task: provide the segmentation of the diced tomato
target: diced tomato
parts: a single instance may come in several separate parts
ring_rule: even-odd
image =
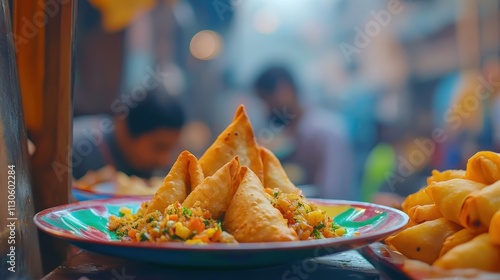
[[[208,219],[212,216],[211,215],[209,211],[205,211],[203,214],[203,218]]]
[[[216,242],[218,241],[220,237],[222,232],[221,230],[217,230],[212,237],[212,242]]]
[[[136,240],[136,234],[139,232],[135,229],[131,229],[128,231],[128,235],[131,239]]]
[[[188,228],[192,231],[197,231],[195,232],[201,233],[204,229],[205,231],[205,226],[203,222],[200,218],[196,217],[190,220],[188,224]]]
[[[169,216],[169,220],[176,221],[178,221],[178,215],[174,214],[170,215]]]

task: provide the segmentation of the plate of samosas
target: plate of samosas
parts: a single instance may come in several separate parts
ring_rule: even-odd
[[[74,198],[78,201],[83,201],[95,199],[116,198],[120,198],[138,196],[150,196],[154,195],[160,186],[163,180],[161,177],[153,177],[147,180],[136,176],[129,176],[124,173],[118,171],[112,166],[108,165],[98,170],[88,172],[82,177],[77,180],[73,179],[73,184],[72,193]]]
[[[79,202],[47,209],[35,215],[35,223],[41,230],[70,242],[84,249],[146,262],[171,265],[205,267],[240,267],[279,264],[301,259],[317,257],[363,246],[385,238],[404,227],[408,221],[407,214],[392,208],[369,203],[335,200],[309,199],[289,180],[280,162],[271,151],[257,145],[252,128],[244,107],[239,106],[233,121],[199,159],[188,151],[183,151],[152,197],[116,198]]]
[[[393,263],[410,277],[415,279],[453,277],[492,279],[500,279],[500,154],[488,151],[482,151],[475,154],[469,159],[465,170],[432,171],[432,175],[427,180],[427,186],[408,196],[402,204],[402,210],[410,216],[410,222],[403,230],[385,240],[386,245],[378,245],[369,247],[367,254],[378,261]]]

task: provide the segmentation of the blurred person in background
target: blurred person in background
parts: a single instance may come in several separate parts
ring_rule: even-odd
[[[267,106],[270,120],[270,131],[275,131],[277,135],[271,135],[265,139],[259,139],[274,152],[281,161],[292,181],[298,185],[313,185],[315,189],[312,195],[317,197],[343,199],[354,199],[355,190],[352,185],[353,179],[353,158],[346,134],[342,129],[343,123],[329,112],[325,111],[318,107],[304,106],[299,99],[298,88],[291,74],[284,66],[273,66],[263,71],[255,80],[254,89]],[[276,139],[275,143],[271,143],[271,139]]]
[[[185,115],[184,110],[180,103],[160,87],[146,92],[142,95],[124,97],[113,108],[114,116],[102,115],[83,116],[75,118],[73,130],[73,156],[72,161],[73,176],[78,179],[91,170],[98,170],[105,166],[113,166],[116,170],[124,173],[129,176],[137,176],[143,178],[150,178],[157,169],[165,169],[169,164],[171,152],[177,143],[183,126],[185,122]]]

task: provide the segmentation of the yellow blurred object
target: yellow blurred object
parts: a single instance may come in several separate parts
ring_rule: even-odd
[[[108,32],[116,32],[126,27],[135,19],[140,15],[145,13],[153,9],[157,2],[157,0],[89,0],[90,4],[100,11],[102,15],[102,22],[104,30]]]
[[[480,96],[477,95],[476,91],[478,83],[477,77],[480,74],[475,71],[469,71],[462,74],[460,87],[450,105],[448,117],[450,121],[448,122],[450,134],[456,133],[458,132],[457,128],[460,127],[460,131],[468,131],[477,134],[482,131],[484,122],[483,118],[484,106]]]

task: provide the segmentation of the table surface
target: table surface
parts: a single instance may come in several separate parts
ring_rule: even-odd
[[[180,279],[184,280],[197,279],[236,279],[240,280],[251,279],[287,279],[292,280],[315,279],[386,279],[386,277],[378,271],[356,250],[350,250],[342,253],[270,267],[246,269],[214,269],[184,268],[153,265],[120,258],[108,256],[86,251],[82,251],[72,256],[64,263],[47,275],[44,279],[76,279],[80,280],[95,279],[124,280],[157,279]]]

